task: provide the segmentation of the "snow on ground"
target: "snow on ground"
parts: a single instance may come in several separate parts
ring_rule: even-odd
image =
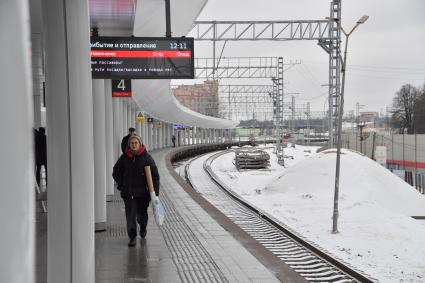
[[[285,168],[278,164],[276,155],[273,152],[273,144],[267,144],[265,145],[261,145],[255,148],[265,150],[270,156],[270,161],[271,165],[269,169],[253,170],[242,170],[238,172],[234,165],[234,153],[229,153],[215,160],[212,165],[212,169],[216,172],[221,173],[219,176],[222,180],[232,188],[238,188],[237,192],[241,195],[250,195],[255,194],[255,190],[262,190],[264,186],[283,174]],[[296,150],[292,148],[285,148],[285,155],[292,157],[295,159],[290,158],[286,159],[286,166],[290,166],[314,153],[320,147],[309,147],[297,146]],[[248,149],[253,148],[250,146],[244,146],[243,149]],[[239,147],[233,147],[236,151]]]
[[[287,169],[277,165],[275,156],[271,154],[271,169],[267,171],[255,170],[238,172],[233,164],[234,152],[224,155],[212,164],[212,168],[217,175],[237,193],[256,206],[269,213],[307,239],[356,268],[365,272],[380,282],[425,282],[425,225],[409,216],[425,216],[425,196],[419,193],[406,183],[383,167],[366,157],[352,151],[344,150],[341,156],[341,167],[338,234],[331,234],[334,188],[336,150],[328,150],[314,155],[304,151],[309,147],[296,146],[296,148],[285,148],[285,155],[293,155],[295,159],[286,161]]]

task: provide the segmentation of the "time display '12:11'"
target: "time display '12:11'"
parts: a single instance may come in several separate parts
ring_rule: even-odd
[[[186,42],[172,42],[168,43],[170,44],[170,49],[183,50],[184,50],[188,49],[187,44]]]

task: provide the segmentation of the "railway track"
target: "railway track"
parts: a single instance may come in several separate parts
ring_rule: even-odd
[[[185,167],[185,174],[187,182],[206,199],[216,207],[237,225],[281,260],[310,282],[336,282],[340,283],[351,282],[377,282],[366,275],[344,264],[322,251],[318,247],[304,239],[288,227],[242,199],[217,177],[211,169],[211,164],[215,159],[228,151],[212,154],[207,159],[207,155],[202,155],[195,158],[188,162]],[[210,178],[209,182],[199,183],[199,179],[206,179],[204,178],[199,178],[195,181],[194,177],[199,177],[199,174],[205,174]],[[190,170],[190,166],[196,162],[198,166],[194,166],[196,169]],[[196,176],[192,176],[194,170],[196,170]],[[202,167],[199,166],[199,162],[202,162]]]

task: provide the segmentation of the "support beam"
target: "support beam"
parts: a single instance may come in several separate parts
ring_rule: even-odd
[[[48,133],[47,137],[48,153],[49,200],[48,213],[48,244],[47,283],[60,283],[95,282],[94,241],[94,176],[93,143],[93,102],[90,63],[90,51],[89,18],[87,0],[46,0],[42,2],[44,15],[44,19],[46,67],[46,98]]]
[[[142,133],[141,131],[142,142],[145,144],[143,145],[147,145],[148,141],[147,136],[147,127],[146,114],[142,112],[143,116],[145,117],[144,122],[142,125]]]
[[[341,0],[332,0],[330,10],[330,15],[329,20],[306,20],[284,21],[196,21],[188,36],[194,37],[197,40],[204,40],[213,41],[214,45],[218,41],[233,41],[248,40],[252,41],[261,40],[283,41],[292,40],[318,40],[318,45],[322,47],[329,55],[329,105],[328,114],[329,146],[333,146],[333,134],[335,122],[339,107],[340,91],[340,78],[341,62],[340,49],[341,33],[337,25],[341,20]],[[204,59],[205,62],[203,67],[199,66],[198,62],[195,63],[196,68],[196,77],[201,78],[246,78],[277,77],[277,75],[272,73],[265,75],[261,68],[252,68],[251,65],[247,67],[240,64],[222,64],[223,70],[218,70],[215,65],[215,55],[210,64]]]
[[[127,120],[127,131],[129,127],[134,127],[133,123],[132,122],[132,111],[133,113],[132,106],[132,102],[131,98],[128,98],[127,101],[127,118],[126,116]]]
[[[121,113],[120,103],[118,98],[113,98],[112,102],[113,106],[113,148],[114,158],[115,162],[119,157],[121,152],[120,146],[120,142],[122,137],[121,132],[121,128],[120,119]]]
[[[127,115],[128,110],[127,106],[127,102],[125,98],[121,98],[120,100],[122,103],[122,115],[121,119],[122,123],[122,132],[121,136],[125,135],[128,133],[128,129],[129,127],[127,118],[128,114]]]
[[[42,126],[41,119],[41,104],[43,97],[43,83],[45,79],[43,72],[43,64],[42,60],[44,55],[43,56],[42,41],[42,37],[41,33],[36,33],[32,32],[31,37],[31,45],[32,67],[32,83],[33,89],[34,123],[34,127],[37,129]],[[31,3],[31,5],[35,5],[35,3]],[[37,2],[36,0],[32,2]]]
[[[151,151],[153,150],[152,139],[153,132],[152,129],[152,125],[151,123],[147,123],[147,149]]]
[[[106,154],[107,156],[106,147],[106,134],[105,111],[105,95],[104,80],[100,79],[96,79],[92,81],[93,101],[93,120],[94,128],[93,126],[94,142],[94,175],[95,195],[94,193],[95,201],[95,231],[102,231],[106,230]]]
[[[143,127],[141,123],[137,121],[135,121],[135,127],[137,135],[141,137],[142,141],[143,145],[144,143],[144,138],[142,130],[142,126]],[[136,108],[135,111],[135,116],[137,116],[140,111],[140,110]]]
[[[2,190],[0,222],[2,227],[0,246],[0,282],[14,282],[18,283],[35,282],[34,273],[35,264],[34,260],[35,242],[34,224],[35,220],[34,195],[35,185],[33,145],[34,138],[32,130],[33,112],[31,74],[31,65],[29,19],[28,1],[20,0],[7,0],[0,3],[0,32],[1,36],[0,53],[0,61],[4,68],[1,72],[0,81],[2,88],[3,99],[0,105],[0,126],[2,133],[0,140],[0,154],[2,162],[2,170],[0,170],[0,177]]]
[[[163,142],[162,129],[159,125],[162,121],[158,121],[158,124],[156,125],[157,129],[157,141],[158,147],[156,148],[161,149],[163,147],[162,140]]]
[[[227,40],[233,41],[246,40],[278,40],[282,41],[291,40],[316,40],[326,38],[328,38],[328,30],[329,22],[326,20],[298,20],[294,21],[195,21],[194,25],[188,36],[194,37],[197,40],[214,40],[218,41]]]
[[[222,58],[219,66],[214,66],[214,58],[195,58],[195,77],[198,78],[212,79],[233,78],[270,78],[276,76],[277,57],[226,57]]]
[[[259,93],[267,94],[273,91],[273,86],[272,84],[268,85],[224,85],[220,84],[218,92],[224,94],[228,94],[229,92],[233,94],[239,93],[244,94],[261,94]]]
[[[328,117],[328,128],[329,136],[328,147],[334,147],[334,129],[336,124],[335,121],[338,115],[339,109],[340,87],[341,59],[340,45],[341,37],[341,32],[337,23],[341,21],[341,0],[334,0],[331,2],[328,33],[329,33],[328,39],[321,39],[318,44],[329,54],[329,80]]]
[[[112,169],[116,160],[114,160],[114,131],[113,124],[114,126],[113,118],[114,120],[113,107],[111,85],[111,80],[104,80],[105,98],[105,127],[106,133],[105,131],[106,149],[106,195],[111,197],[114,193],[114,181],[111,175]]]

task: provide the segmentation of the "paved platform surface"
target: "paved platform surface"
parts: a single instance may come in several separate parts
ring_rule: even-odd
[[[198,204],[188,194],[169,172],[166,166],[164,159],[169,149],[151,152],[159,169],[161,180],[160,198],[166,210],[166,219],[162,228],[158,228],[153,218],[151,209],[149,206],[149,221],[146,239],[138,238],[136,247],[127,248],[128,241],[125,224],[124,204],[117,194],[113,200],[107,203],[107,230],[96,234],[95,238],[96,258],[96,283],[119,282],[259,282],[263,283],[274,282],[280,282],[274,274],[268,269],[231,234]],[[37,258],[37,282],[45,282],[45,235],[46,229],[38,229],[37,251],[41,251]]]

